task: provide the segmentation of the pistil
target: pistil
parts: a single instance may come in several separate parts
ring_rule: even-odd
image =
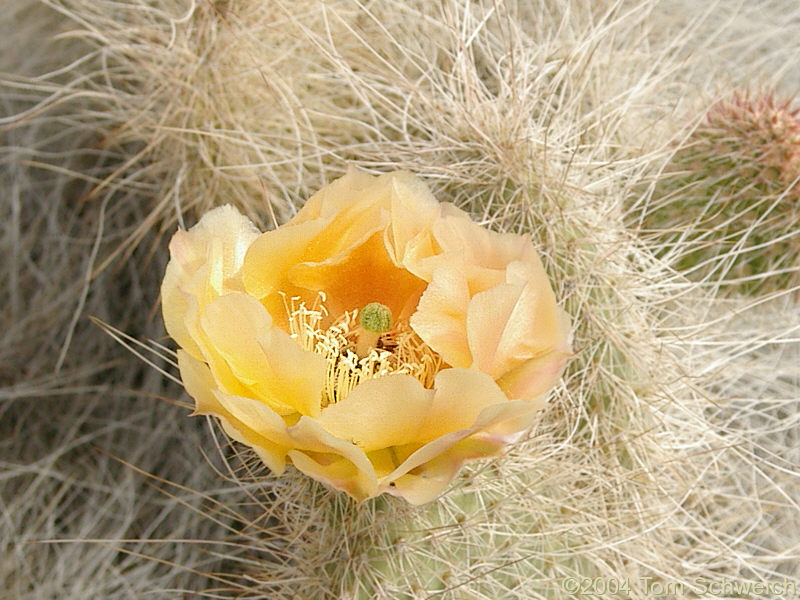
[[[359,326],[357,330],[356,353],[360,358],[367,356],[372,349],[377,347],[380,336],[384,333],[391,329],[393,323],[392,316],[390,309],[384,305],[376,302],[365,305],[359,312],[358,319]]]

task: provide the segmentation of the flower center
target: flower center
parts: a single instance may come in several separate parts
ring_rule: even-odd
[[[296,297],[286,303],[290,335],[298,341],[304,349],[312,351],[323,356],[328,364],[321,402],[323,407],[336,403],[343,398],[362,381],[389,374],[408,374],[420,381],[425,388],[432,388],[435,376],[444,365],[442,358],[418,337],[406,320],[393,323],[391,313],[387,307],[378,303],[370,303],[360,310],[346,311],[332,324],[324,330],[320,326],[327,313],[324,306],[324,296],[321,292],[318,299],[310,309]]]

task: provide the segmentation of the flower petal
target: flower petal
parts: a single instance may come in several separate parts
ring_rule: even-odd
[[[345,491],[357,499],[362,500],[377,494],[377,481],[374,469],[364,451],[353,444],[331,434],[317,420],[303,416],[289,431],[297,449],[289,452],[289,456],[296,467],[308,475],[324,483]]]
[[[549,284],[543,286],[539,279],[544,276],[537,267],[517,262],[509,265],[507,277],[508,282],[476,294],[471,300],[467,314],[467,328],[469,345],[475,367],[498,378],[524,360],[543,355],[557,346],[560,340],[559,311]]]
[[[466,316],[470,299],[469,290],[463,270],[463,263],[456,262],[450,265],[444,265],[434,270],[431,282],[421,297],[416,312],[411,316],[410,323],[414,331],[449,364],[455,367],[469,367],[473,362],[467,339]]]
[[[557,347],[542,355],[522,362],[501,376],[496,382],[509,398],[516,399],[530,400],[541,397],[549,391],[556,383],[560,377],[566,363],[573,355],[570,345],[570,320],[566,313],[559,310],[558,320],[561,333],[559,335],[560,342]]]
[[[416,440],[427,442],[450,432],[468,429],[475,425],[479,416],[486,407],[496,404],[507,403],[508,399],[490,376],[474,369],[453,368],[443,370],[437,374],[434,385],[435,391],[430,409],[419,429]]]
[[[400,171],[381,176],[388,178],[391,184],[390,219],[390,226],[387,232],[387,248],[396,266],[403,266],[411,245],[418,253],[424,242],[431,239],[430,225],[439,213],[439,205],[425,184],[418,178],[407,172]]]
[[[209,304],[201,318],[202,327],[215,353],[207,356],[213,372],[223,377],[226,369],[258,398],[284,414],[288,411],[315,416],[319,414],[323,387],[326,375],[327,363],[321,356],[303,349],[283,331],[272,326],[271,319],[265,308],[253,297],[243,293],[231,293],[217,298]],[[237,395],[244,395],[237,389]]]
[[[435,238],[443,253],[464,252],[466,264],[494,271],[504,272],[506,267],[510,262],[517,261],[529,262],[538,259],[535,251],[529,238],[509,233],[500,233],[489,230],[472,221],[468,214],[452,205],[442,204],[442,215],[432,227]]]
[[[365,196],[375,198],[375,183],[378,178],[349,165],[345,175],[331,182],[310,197],[291,222],[301,223],[322,218],[327,219],[352,207],[354,199]]]
[[[323,409],[318,421],[332,435],[352,442],[367,452],[405,443],[417,439],[422,424],[431,407],[433,392],[425,389],[419,381],[409,375],[392,374],[365,381],[356,386],[344,399]]]
[[[407,473],[396,478],[387,487],[384,482],[380,489],[395,495],[403,497],[412,504],[419,505],[432,501],[445,490],[465,461],[470,459],[491,457],[497,454],[503,446],[473,436],[462,439],[454,444],[445,452],[425,463],[423,467],[418,467],[419,474],[413,473]]]
[[[470,445],[457,446],[461,441],[477,435],[482,448],[498,450],[508,443],[520,437],[525,430],[531,425],[541,404],[522,401],[507,401],[500,404],[491,405],[483,409],[472,427],[443,435],[422,446],[398,466],[392,473],[380,480],[379,485],[384,486],[415,469],[421,473],[425,471],[427,463],[452,451],[452,459],[460,463],[467,459],[477,457],[472,454],[461,455],[462,449],[475,447]]]
[[[219,403],[213,392],[219,388],[210,370],[206,364],[196,359],[186,351],[182,349],[177,350],[178,365],[182,381],[187,392],[195,401],[195,409],[192,415],[215,415],[226,414],[224,407]]]
[[[277,229],[263,233],[254,240],[246,254],[242,269],[242,276],[246,292],[260,300],[279,291],[289,296],[301,296],[307,291],[302,289],[294,289],[286,279],[286,273],[290,267],[304,260],[308,246],[324,227],[325,223],[321,221],[298,223],[289,223]]]
[[[358,501],[362,501],[375,495],[377,487],[368,476],[353,463],[337,454],[331,454],[304,452],[297,450],[289,450],[288,456],[296,468],[313,479],[347,493]]]
[[[551,321],[557,307],[545,273],[529,239],[510,234],[500,234],[486,230],[471,221],[467,215],[455,207],[443,205],[440,216],[431,227],[439,253],[419,258],[413,255],[409,269],[431,282],[419,302],[417,311],[411,318],[412,327],[428,345],[439,353],[447,363],[455,367],[475,366],[497,377],[523,360],[544,352],[550,347],[541,341],[552,333]]]
[[[276,475],[280,475],[285,467],[285,458],[288,448],[274,440],[286,440],[270,432],[269,436],[264,435],[265,431],[259,432],[249,426],[253,424],[249,418],[241,419],[244,413],[234,414],[227,409],[234,403],[234,398],[219,391],[208,367],[183,350],[178,350],[178,360],[181,377],[188,394],[195,399],[195,410],[193,414],[203,414],[217,417],[226,433],[233,439],[250,446]]]
[[[161,289],[163,318],[168,333],[183,348],[199,359],[203,356],[197,342],[193,337],[188,323],[197,318],[198,310],[215,296],[225,292],[228,287],[237,287],[236,282],[247,248],[259,234],[252,222],[228,204],[217,208],[204,215],[197,224],[188,231],[177,231],[170,243],[171,259],[167,267]]]
[[[228,419],[223,417],[219,417],[220,424],[227,435],[234,440],[250,447],[266,465],[272,472],[275,476],[279,476],[285,471],[287,454],[289,450],[287,447],[277,444],[268,439],[256,434],[242,423]]]
[[[254,242],[245,260],[243,279],[247,291],[262,301],[277,318],[283,306],[272,296],[280,291],[289,297],[298,296],[309,305],[317,292],[324,292],[328,301],[326,308],[333,319],[343,312],[359,308],[370,302],[380,302],[390,308],[395,319],[407,318],[415,308],[426,283],[400,265],[398,258],[405,252],[404,246],[428,225],[414,218],[438,210],[430,195],[418,198],[416,193],[423,184],[407,173],[394,173],[376,177],[351,171],[313,196],[295,218],[279,229],[265,233]]]
[[[347,254],[329,258],[320,262],[304,262],[294,266],[287,275],[293,285],[311,290],[323,291],[327,299],[327,309],[334,316],[346,311],[360,308],[371,302],[378,302],[389,307],[395,320],[407,318],[414,309],[425,287],[425,282],[403,269],[395,266],[387,250],[382,232],[375,232]]]
[[[287,448],[294,445],[288,432],[286,421],[269,406],[258,400],[227,394],[221,391],[215,391],[214,395],[220,405],[224,408],[225,412],[238,422],[246,424],[247,428],[256,434],[276,444]]]

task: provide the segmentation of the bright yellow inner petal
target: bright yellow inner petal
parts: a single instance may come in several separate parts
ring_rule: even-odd
[[[390,329],[380,334],[376,345],[361,358],[356,352],[359,331],[358,310],[346,311],[329,327],[321,329],[326,313],[323,303],[325,295],[321,294],[310,309],[296,297],[286,302],[290,334],[304,349],[313,351],[326,359],[328,365],[321,407],[325,407],[341,400],[362,381],[385,375],[399,373],[411,375],[429,389],[433,387],[435,377],[444,365],[441,357],[419,338],[409,325],[407,319],[394,323]]]

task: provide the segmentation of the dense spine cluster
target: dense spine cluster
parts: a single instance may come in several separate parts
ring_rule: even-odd
[[[658,183],[652,209],[645,223],[647,229],[657,232],[665,253],[677,256],[676,267],[693,279],[706,281],[726,290],[750,294],[791,288],[800,282],[800,118],[793,101],[769,92],[739,92],[713,104],[702,121],[679,145],[662,179]]]

